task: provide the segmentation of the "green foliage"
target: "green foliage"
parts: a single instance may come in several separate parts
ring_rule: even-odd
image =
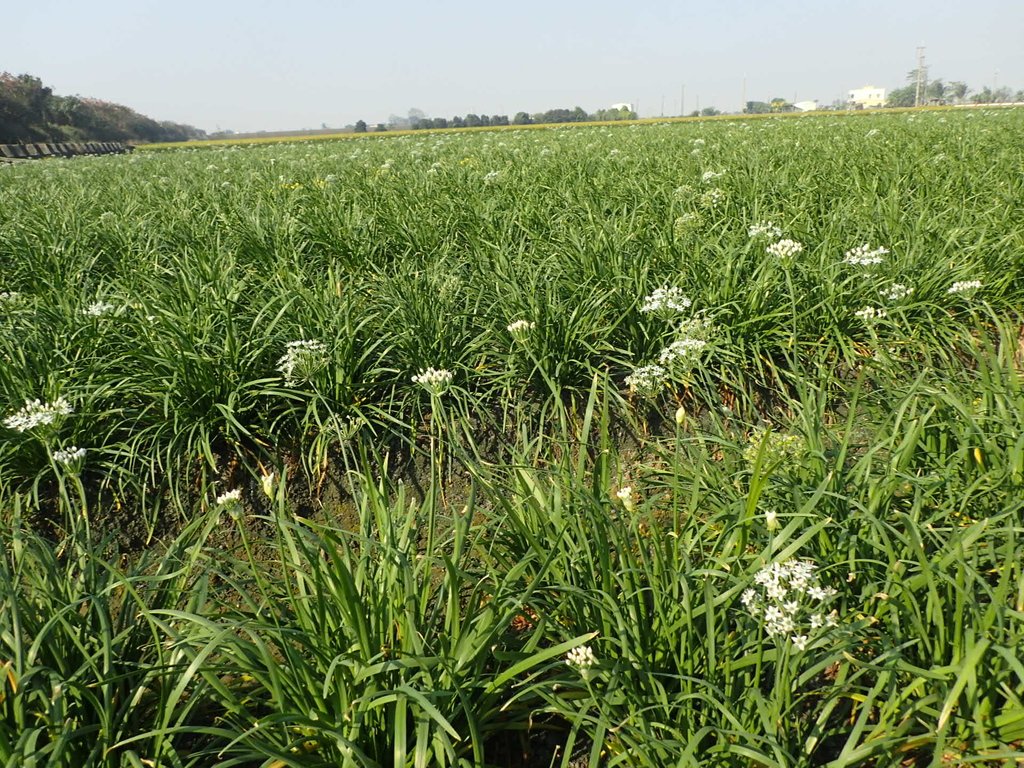
[[[72,96],[55,96],[50,88],[44,87],[40,79],[26,74],[15,76],[5,72],[0,74],[0,143],[35,141],[183,141],[200,138],[206,134],[196,128],[167,121],[157,122],[124,106],[99,100]]]
[[[0,284],[0,497],[9,523],[0,575],[0,754],[10,766],[444,766],[509,765],[512,748],[561,766],[905,765],[1020,760],[1024,728],[1022,488],[1024,481],[1020,152],[1024,122],[1016,111],[976,110],[431,135],[165,153],[7,167],[0,194],[0,250],[8,256]],[[812,561],[814,581],[770,597],[764,574]],[[95,528],[156,549],[140,559],[95,542]],[[559,744],[559,758],[541,748],[541,729]]]

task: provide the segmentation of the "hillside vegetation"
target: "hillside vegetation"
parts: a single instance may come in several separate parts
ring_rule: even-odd
[[[205,137],[205,132],[189,126],[167,121],[159,122],[136,112],[128,107],[96,99],[76,96],[57,96],[36,77],[25,74],[15,76],[5,72],[0,74],[0,143],[37,142],[124,141],[146,142],[167,141],[183,141]]]

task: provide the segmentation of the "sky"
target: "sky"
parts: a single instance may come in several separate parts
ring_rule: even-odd
[[[861,86],[900,87],[916,64],[916,47],[924,45],[929,77],[964,81],[975,90],[992,85],[1024,89],[1024,1],[1012,0],[519,0],[499,4],[485,0],[357,0],[245,0],[34,0],[5,10],[0,71],[38,75],[56,94],[89,96],[123,104],[156,119],[187,123],[206,130],[267,131],[342,126],[361,119],[373,124],[418,108],[429,116],[531,112],[579,105],[589,112],[618,103],[630,102],[642,116],[676,115],[706,106],[738,112],[744,98],[832,101]]]

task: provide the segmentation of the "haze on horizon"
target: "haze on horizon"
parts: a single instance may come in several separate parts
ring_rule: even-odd
[[[321,0],[227,2],[114,0],[98,4],[37,0],[8,10],[0,70],[37,75],[58,94],[89,96],[123,104],[156,119],[188,123],[205,130],[270,131],[381,122],[415,107],[430,116],[532,112],[579,105],[589,111],[628,101],[644,116],[679,115],[681,91],[685,85],[685,113],[699,106],[738,112],[742,100],[815,99],[826,104],[865,84],[897,88],[916,65],[915,48],[924,44],[929,79],[964,80],[974,91],[998,85],[1024,89],[1024,4],[1018,0],[897,0],[743,2],[739,0],[639,0],[630,4],[602,0],[497,4],[452,0],[429,3],[394,0],[390,4]]]

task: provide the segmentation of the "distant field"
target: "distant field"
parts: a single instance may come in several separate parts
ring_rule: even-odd
[[[5,547],[0,580],[0,764],[68,766],[552,766],[800,766],[1010,765],[1024,755],[1024,109],[937,110],[363,134],[192,143],[149,153],[0,166],[0,485]]]
[[[271,135],[263,136],[245,135],[241,136],[183,142],[156,143],[142,144],[139,148],[161,150],[178,148],[227,146],[249,144],[286,143],[296,141],[330,141],[334,140],[392,136],[483,132],[492,131],[538,130],[624,126],[746,120],[815,118],[819,119],[825,116],[863,116],[877,114],[901,114],[911,112],[921,113],[949,110],[959,110],[961,107],[926,107],[912,110],[906,109],[896,109],[801,113],[699,116],[695,117],[669,117],[647,118],[630,121],[595,121],[583,123],[539,124],[393,131],[356,133],[352,132],[297,132],[292,135],[282,132],[275,132]]]

